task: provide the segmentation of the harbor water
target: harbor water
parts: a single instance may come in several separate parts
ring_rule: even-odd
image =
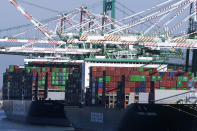
[[[0,131],[72,131],[75,129],[68,127],[59,127],[47,125],[35,125],[24,123],[13,121],[11,121],[7,119],[5,114],[3,110],[0,110]]]

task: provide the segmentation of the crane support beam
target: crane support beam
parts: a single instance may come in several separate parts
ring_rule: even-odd
[[[28,20],[42,32],[48,39],[52,39],[51,35],[48,33],[47,34],[47,30],[46,32],[44,28],[41,27],[43,26],[40,22],[35,19],[28,13],[22,8],[21,7],[15,0],[9,0],[14,6],[14,7],[22,13]]]
[[[100,51],[100,49],[77,49],[65,48],[67,49],[59,48],[47,48],[31,47],[7,47],[9,48],[1,49],[0,48],[0,53],[19,53],[23,54],[21,53],[38,54],[36,53],[41,54],[62,54],[60,55],[69,54],[82,54],[95,53]]]

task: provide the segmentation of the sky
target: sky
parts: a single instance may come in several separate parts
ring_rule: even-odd
[[[30,2],[47,8],[59,11],[63,11],[67,12],[79,7],[84,6],[91,5],[95,7],[96,8],[99,4],[97,3],[102,3],[102,0],[30,0],[22,0],[25,1]],[[0,3],[0,30],[3,29],[7,28],[21,25],[25,24],[29,24],[30,22],[18,11],[16,9],[12,4],[10,4],[9,0],[1,0]],[[117,0],[128,7],[132,10],[136,12],[143,10],[161,2],[166,1],[164,0]],[[3,72],[5,72],[6,67],[13,64],[16,65],[23,65],[23,61],[24,57],[22,56],[18,56],[0,55],[0,89],[2,86],[2,78]],[[41,20],[52,17],[57,16],[57,13],[44,10],[35,7],[22,3],[18,0],[18,3],[20,3],[24,9],[32,15],[32,16],[38,20]]]

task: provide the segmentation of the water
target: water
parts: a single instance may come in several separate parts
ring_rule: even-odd
[[[47,125],[35,125],[24,123],[13,121],[11,121],[7,119],[5,114],[3,110],[0,110],[0,131],[74,131],[74,129],[70,127],[59,127]]]

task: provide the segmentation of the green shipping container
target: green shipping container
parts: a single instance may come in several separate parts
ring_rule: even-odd
[[[42,81],[42,85],[45,85],[45,81]]]
[[[189,77],[190,76],[193,76],[193,73],[192,72],[188,72]]]
[[[156,76],[152,76],[151,82],[152,81],[156,81]]]
[[[60,77],[56,76],[56,80],[59,80],[59,78]]]
[[[162,79],[162,77],[161,76],[157,76],[156,79],[157,81],[161,81]]]
[[[144,76],[139,76],[141,82],[142,81],[146,81],[146,77]]]
[[[130,81],[136,81],[136,76],[135,75],[131,75],[130,77]]]
[[[152,69],[150,68],[147,70],[150,72],[152,72]]]
[[[62,81],[62,85],[66,85],[66,82],[64,81]]]
[[[183,77],[182,76],[178,76],[178,81],[183,81]]]
[[[40,87],[43,89],[46,87],[42,86]]]
[[[57,81],[55,81],[55,85],[58,85],[59,82]]]
[[[165,90],[167,88],[165,87],[160,87],[161,90]]]
[[[176,87],[171,87],[171,90],[176,90]]]
[[[39,68],[37,68],[39,73],[40,71],[41,73],[41,69]]]
[[[52,77],[53,82],[56,78],[55,76],[52,76]]]
[[[43,76],[42,79],[43,80],[45,80],[47,78]]]
[[[65,73],[66,72],[66,68],[63,68],[62,71],[63,72]]]
[[[65,81],[66,79],[66,77],[62,77],[62,80]]]
[[[194,81],[196,81],[197,83],[197,77],[194,77]]]
[[[58,86],[58,89],[65,89],[65,86]]]
[[[110,82],[111,81],[111,77],[110,76],[106,76],[106,82]]]
[[[42,85],[42,81],[38,81],[38,86]]]
[[[177,81],[177,87],[182,87],[182,81]]]
[[[46,72],[46,68],[44,66],[42,69],[42,72]]]
[[[144,68],[140,67],[139,66],[138,71],[143,71],[143,69]]]
[[[55,81],[53,79],[52,84],[53,85],[55,85]]]
[[[99,78],[98,80],[99,82],[103,82],[103,78]]]
[[[52,76],[56,76],[56,73],[54,72],[52,72]]]
[[[58,72],[59,72],[59,68],[55,68],[55,71]]]
[[[188,77],[184,76],[186,77],[183,77],[183,81],[188,81]]]
[[[188,90],[188,88],[181,88],[184,90]]]

